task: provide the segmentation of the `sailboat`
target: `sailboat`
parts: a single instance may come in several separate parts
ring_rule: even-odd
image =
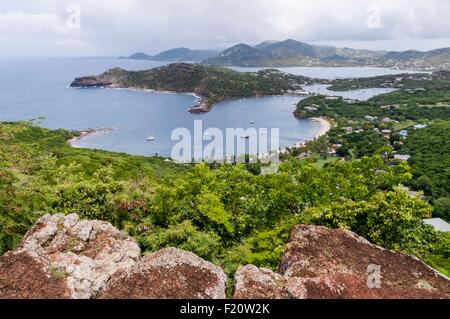
[[[150,135],[150,130],[148,133],[148,138],[147,136],[146,141],[150,141],[148,142],[153,141],[155,140],[155,138],[151,133]]]

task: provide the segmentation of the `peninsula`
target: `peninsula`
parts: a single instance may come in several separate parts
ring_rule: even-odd
[[[252,73],[243,73],[221,67],[182,63],[175,63],[170,65],[143,71],[127,71],[117,67],[97,76],[90,76],[77,78],[72,82],[71,87],[84,88],[100,87],[113,88],[128,88],[177,93],[192,93],[200,97],[199,102],[188,110],[192,113],[202,113],[209,112],[216,103],[229,99],[274,95],[281,95],[289,93],[295,94],[302,91],[302,86],[314,83],[328,83],[327,80],[314,79],[285,73],[277,70],[270,69]]]

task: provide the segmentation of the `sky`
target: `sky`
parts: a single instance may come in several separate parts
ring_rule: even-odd
[[[222,49],[238,43],[254,44],[266,40],[282,40],[290,38],[300,41],[316,44],[328,44],[336,46],[385,50],[404,50],[409,49],[426,50],[443,47],[450,47],[450,0],[126,0],[0,0],[0,56],[107,56],[128,55],[135,52],[145,52],[150,54],[176,47],[189,47],[195,49]]]

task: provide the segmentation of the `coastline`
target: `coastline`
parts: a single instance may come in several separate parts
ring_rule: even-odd
[[[130,87],[113,87],[103,86],[104,89],[116,89],[154,93],[171,94],[184,94],[193,96],[197,99],[196,104],[188,108],[188,112],[195,114],[201,114],[210,112],[212,108],[209,104],[207,99],[192,92],[178,93],[180,92],[162,91],[149,89]],[[291,150],[290,149],[303,147],[308,142],[317,139],[327,134],[333,127],[332,123],[327,118],[321,117],[307,118],[312,121],[320,123],[320,131],[308,140],[304,140],[279,150],[283,155]],[[74,137],[66,142],[73,148],[82,148],[77,145],[77,142],[89,136],[100,134],[105,134],[115,130],[115,128],[93,128],[89,129],[85,129],[77,130],[81,135]],[[274,95],[276,96],[295,95],[297,94],[287,93],[280,95]]]
[[[187,111],[193,114],[200,114],[207,113],[211,111],[212,107],[209,103],[206,97],[203,97],[193,92],[177,92],[173,91],[161,90],[147,89],[145,88],[129,87],[113,86],[92,86],[88,87],[68,86],[68,88],[84,89],[91,88],[99,88],[109,90],[124,90],[142,92],[146,93],[167,94],[175,94],[188,95],[193,96],[196,100],[195,104],[189,107],[188,107]]]
[[[158,90],[142,88],[132,87],[108,86],[94,86],[91,88],[98,88],[116,90],[124,90],[142,92],[161,94],[177,94],[188,95],[193,96],[196,100],[194,105],[188,107],[187,112],[194,114],[200,114],[207,113],[211,111],[212,107],[209,103],[207,98],[203,97],[196,93],[192,92],[179,92],[163,90]],[[87,87],[77,87],[69,86],[71,88],[84,89]]]
[[[79,146],[78,147],[77,142],[89,136],[92,136],[100,134],[106,134],[116,130],[116,128],[106,128],[103,127],[99,128],[82,129],[74,131],[80,134],[79,136],[75,136],[67,141],[67,144],[73,148],[83,148]]]
[[[323,117],[315,117],[313,118],[309,118],[309,120],[320,123],[321,127],[319,132],[312,138],[308,140],[302,141],[292,145],[284,148],[280,150],[280,154],[285,154],[289,152],[293,148],[299,148],[304,146],[308,142],[319,138],[326,135],[333,127],[332,123],[327,119]],[[100,128],[83,129],[75,131],[81,134],[72,138],[67,141],[68,145],[73,148],[84,148],[76,144],[77,142],[85,138],[90,136],[94,136],[100,134],[106,134],[116,130],[116,128],[104,128],[102,127]]]
[[[321,137],[326,135],[333,127],[332,123],[326,118],[322,117],[314,117],[312,118],[308,118],[308,121],[309,120],[320,123],[321,127],[319,132],[310,139],[296,143],[281,150],[281,153],[284,154],[288,153],[291,149],[295,148],[299,148],[303,147],[306,143],[320,138]]]
[[[211,111],[212,107],[209,103],[207,98],[199,95],[193,92],[186,92],[182,93],[178,92],[162,90],[158,90],[139,88],[132,87],[126,88],[116,87],[118,88],[111,88],[114,89],[121,89],[133,91],[138,91],[151,93],[162,94],[181,94],[193,96],[196,100],[195,104],[191,106],[187,109],[188,112],[194,114],[200,114],[207,113]]]
[[[107,86],[92,86],[88,87],[72,86],[68,86],[68,88],[84,89],[93,88],[99,88],[109,90],[126,90],[131,91],[152,93],[159,94],[176,94],[193,96],[196,99],[195,104],[187,108],[187,112],[194,114],[203,114],[211,112],[215,105],[210,103],[207,97],[202,96],[194,92],[179,92],[163,90],[159,90],[143,88],[133,87],[124,87],[112,85]],[[246,97],[241,97],[227,98],[219,101],[215,104],[228,100],[233,100],[251,98],[274,97],[292,96],[305,97],[313,95],[307,92],[301,91],[296,92],[286,92],[281,94],[269,95],[258,95]]]
[[[321,125],[322,126],[320,131],[314,136],[314,139],[317,139],[321,137],[326,135],[333,127],[332,123],[327,119],[323,117],[315,117],[309,119],[315,122],[319,122]]]

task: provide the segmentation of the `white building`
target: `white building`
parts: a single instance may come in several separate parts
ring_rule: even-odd
[[[415,131],[416,130],[425,129],[429,126],[425,124],[418,124],[414,126]]]

